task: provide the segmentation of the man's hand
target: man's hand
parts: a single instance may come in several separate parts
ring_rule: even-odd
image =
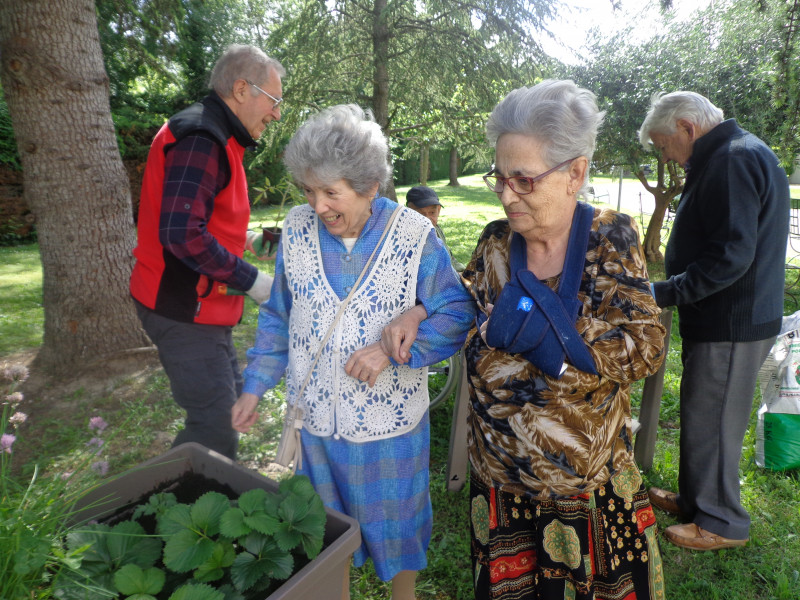
[[[427,318],[427,312],[422,304],[418,304],[395,319],[383,329],[380,343],[382,351],[399,364],[407,364],[411,357],[410,349],[417,336],[420,323]]]
[[[258,412],[255,410],[260,399],[256,395],[249,393],[243,393],[236,401],[232,409],[232,427],[237,431],[243,433],[247,433],[258,418]]]
[[[246,294],[256,302],[259,306],[264,302],[268,300],[270,296],[273,281],[273,277],[261,271],[259,271],[256,279],[250,289],[246,291]]]
[[[246,244],[245,249],[249,251],[261,260],[267,260],[271,258],[269,251],[271,247],[271,243],[265,243],[264,234],[249,230],[246,232]]]
[[[376,342],[358,350],[352,354],[345,366],[345,370],[347,374],[361,381],[368,383],[369,387],[373,387],[376,381],[378,376],[385,368],[391,364],[388,356],[381,348],[380,342]]]

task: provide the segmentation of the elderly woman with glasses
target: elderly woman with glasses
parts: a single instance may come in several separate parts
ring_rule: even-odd
[[[372,558],[378,578],[392,582],[392,598],[413,600],[415,573],[426,566],[426,553],[431,534],[432,510],[429,492],[429,422],[426,366],[450,357],[461,347],[475,315],[474,304],[451,265],[449,254],[427,218],[378,194],[391,177],[387,141],[377,124],[356,105],[334,106],[309,119],[296,133],[286,148],[284,163],[306,196],[309,204],[293,208],[285,219],[276,258],[275,279],[269,301],[261,306],[255,345],[249,352],[243,392],[233,409],[233,428],[245,432],[255,422],[257,401],[286,374],[287,400],[303,407],[302,456],[297,473],[307,475],[326,505],[354,517],[360,523],[362,544],[353,557],[356,567]],[[399,341],[387,354],[380,338],[386,328],[388,340]],[[403,337],[411,329],[418,335]],[[348,586],[341,595],[349,597]]]
[[[592,93],[568,81],[547,80],[533,87],[514,90],[497,105],[487,123],[487,137],[495,149],[495,168],[483,178],[501,203],[508,218],[488,223],[462,276],[478,306],[478,317],[465,345],[470,397],[469,448],[471,467],[471,525],[475,594],[476,599],[607,598],[664,598],[664,582],[653,511],[632,454],[630,384],[655,372],[661,363],[665,332],[653,297],[635,223],[629,216],[576,201],[586,189],[597,131],[603,119]]]

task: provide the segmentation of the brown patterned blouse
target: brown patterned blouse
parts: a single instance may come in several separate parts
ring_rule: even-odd
[[[607,209],[595,209],[579,296],[584,303],[575,325],[589,347],[600,376],[586,374],[569,365],[559,381],[545,375],[520,355],[489,348],[474,327],[467,338],[465,351],[470,388],[469,449],[472,473],[481,481],[513,493],[536,492],[538,496],[572,496],[598,488],[619,471],[634,465],[630,419],[630,383],[653,374],[661,364],[665,330],[659,320],[660,311],[650,293],[648,276],[636,226],[629,216]],[[507,220],[497,220],[486,226],[462,278],[481,310],[494,303],[509,277],[509,243],[512,235]],[[556,291],[559,276],[545,280]]]

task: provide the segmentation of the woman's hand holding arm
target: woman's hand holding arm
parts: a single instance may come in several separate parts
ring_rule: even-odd
[[[486,331],[488,324],[488,317],[481,325],[479,329],[479,333],[484,342],[486,342]],[[487,303],[484,311],[487,317],[491,315],[494,305],[490,303]]]
[[[345,372],[349,375],[361,381],[367,382],[370,388],[374,386],[378,376],[385,368],[391,364],[388,356],[381,347],[381,342],[376,342],[358,350],[352,354],[345,366]]]
[[[255,410],[259,401],[258,395],[244,392],[236,401],[232,409],[232,427],[237,431],[243,433],[247,433],[258,418],[258,412]]]
[[[406,364],[411,358],[410,349],[417,336],[420,323],[427,318],[427,312],[423,304],[418,304],[395,319],[382,330],[380,345],[383,352],[399,364]]]

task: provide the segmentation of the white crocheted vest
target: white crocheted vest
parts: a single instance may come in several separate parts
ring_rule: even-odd
[[[309,432],[319,436],[338,435],[350,441],[369,441],[393,437],[414,429],[428,409],[427,368],[417,369],[390,365],[382,371],[373,387],[346,374],[344,366],[354,351],[379,340],[383,327],[415,305],[417,274],[424,244],[431,227],[428,219],[404,207],[400,211],[372,265],[352,297],[321,355],[303,394],[304,426]],[[311,207],[305,205],[291,210],[284,223],[283,234],[285,271],[292,296],[292,305],[289,322],[289,358],[286,376],[288,398],[293,403],[322,341],[342,302],[329,285],[324,272],[318,232],[319,220]]]

